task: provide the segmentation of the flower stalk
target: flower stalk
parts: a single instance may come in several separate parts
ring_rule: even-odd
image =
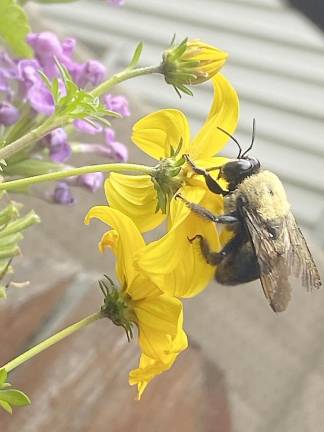
[[[92,96],[97,96],[97,97],[101,96],[109,91],[113,87],[118,84],[124,81],[140,76],[147,75],[155,73],[163,73],[161,65],[156,66],[152,66],[140,68],[131,69],[127,68],[124,70],[112,76],[111,78],[100,84],[94,89],[90,92]]]
[[[1,149],[0,150],[0,160],[7,159],[24,149],[28,148],[31,144],[38,141],[45,136],[50,132],[55,129],[64,125],[67,121],[61,117],[60,118],[48,119],[42,124],[21,137]]]
[[[100,164],[68,169],[62,171],[54,172],[20,179],[7,182],[0,183],[0,190],[13,190],[25,188],[35,184],[51,181],[61,180],[65,178],[91,173],[102,172],[137,172],[143,174],[153,175],[155,168],[149,167],[143,165],[120,163],[114,164]]]
[[[38,344],[12,360],[0,368],[1,369],[5,369],[7,373],[8,373],[45,350],[67,337],[81,329],[98,320],[105,317],[104,316],[101,311],[95,313],[90,315],[83,319],[71,325],[59,332]]]

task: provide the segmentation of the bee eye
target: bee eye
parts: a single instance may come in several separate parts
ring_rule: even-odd
[[[251,169],[251,165],[252,165],[250,161],[246,159],[242,159],[237,162],[237,169],[242,171],[246,171]]]

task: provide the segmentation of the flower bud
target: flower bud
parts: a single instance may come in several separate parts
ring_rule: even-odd
[[[81,175],[77,177],[77,183],[78,185],[87,189],[92,192],[94,192],[101,188],[102,185],[104,180],[104,176],[102,172],[98,172],[94,173],[89,173]]]
[[[105,134],[105,138],[106,144],[111,150],[111,156],[112,158],[121,162],[126,162],[128,159],[128,152],[127,147],[123,144],[115,140],[115,132],[114,130],[110,128],[106,128],[104,132]]]
[[[97,122],[93,122],[93,124],[90,124],[90,123],[80,119],[78,119],[73,122],[74,127],[79,131],[87,134],[94,135],[102,132],[103,129],[101,125]]]
[[[220,69],[224,64],[228,56],[226,52],[205,43],[197,39],[193,40],[186,39],[176,46],[173,40],[170,48],[163,53],[162,67],[166,82],[174,86],[178,91],[182,91],[188,94],[192,94],[190,90],[185,86],[200,84],[212,78]]]
[[[0,105],[0,124],[7,126],[14,124],[18,119],[19,117],[19,112],[16,107],[7,102],[1,102]]]
[[[49,149],[50,156],[52,161],[60,163],[64,162],[70,158],[72,150],[68,142],[68,138],[66,132],[61,128],[57,128],[45,137],[46,144],[48,145]]]
[[[51,58],[55,57],[60,58],[62,54],[62,47],[60,42],[58,38],[54,33],[48,32],[44,32],[40,33],[31,33],[27,36],[27,40],[37,56],[42,59],[47,58]]]
[[[76,82],[79,86],[83,88],[89,83],[93,86],[96,86],[104,80],[106,73],[106,68],[103,64],[98,61],[94,60],[88,60],[87,62],[80,66],[77,77],[76,78]]]
[[[52,195],[52,198],[55,203],[59,204],[68,205],[72,204],[76,201],[75,200],[71,192],[71,190],[68,184],[64,182],[58,182],[55,187],[55,189]]]
[[[104,96],[104,103],[108,110],[119,113],[122,117],[126,117],[130,116],[129,106],[128,105],[128,101],[125,96],[119,95],[115,96],[111,94],[108,94]]]
[[[43,83],[36,83],[27,91],[27,99],[34,110],[39,113],[46,115],[44,116],[49,116],[53,114],[55,110],[55,107],[54,103],[53,98],[50,92]]]

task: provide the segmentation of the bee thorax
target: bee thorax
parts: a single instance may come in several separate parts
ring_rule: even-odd
[[[271,172],[265,170],[246,178],[237,188],[234,192],[225,198],[225,211],[233,211],[243,205],[247,206],[252,210],[256,212],[265,220],[275,220],[285,216],[290,212],[290,207],[283,185],[277,176]]]

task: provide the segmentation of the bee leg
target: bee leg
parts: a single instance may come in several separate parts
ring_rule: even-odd
[[[201,235],[197,235],[189,240],[191,243],[198,239],[200,244],[200,247],[202,254],[206,260],[207,263],[214,266],[220,264],[224,258],[234,250],[237,246],[240,240],[237,236],[233,237],[224,247],[220,252],[212,252],[210,248],[207,240]]]
[[[217,182],[209,173],[208,170],[203,169],[196,166],[191,160],[188,155],[185,155],[186,162],[187,162],[195,173],[204,177],[207,186],[210,191],[216,194],[220,194],[225,197],[228,193],[228,191],[224,190]]]
[[[179,194],[174,197],[176,198],[180,198],[183,202],[184,201],[187,207],[191,209],[194,213],[205,219],[207,219],[215,223],[228,224],[234,224],[239,222],[238,218],[233,214],[223,215],[216,216],[211,212],[207,209],[197,204],[188,201],[183,197]]]

